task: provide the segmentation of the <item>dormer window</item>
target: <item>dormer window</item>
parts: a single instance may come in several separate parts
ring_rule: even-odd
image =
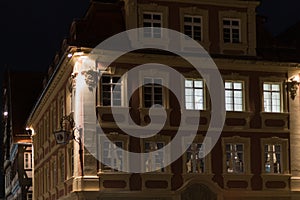
[[[184,34],[195,40],[200,41],[202,41],[202,18],[201,16],[197,16],[185,15],[184,18]],[[186,39],[188,39],[187,37]]]
[[[157,28],[161,28],[162,26],[162,15],[161,13],[151,12],[144,12],[143,15],[143,27],[145,27],[144,32],[144,37],[147,38],[161,38],[161,33],[160,29],[154,29]]]
[[[240,20],[238,19],[234,19],[227,18],[223,19],[223,39],[224,43],[239,43],[241,42],[240,27]]]

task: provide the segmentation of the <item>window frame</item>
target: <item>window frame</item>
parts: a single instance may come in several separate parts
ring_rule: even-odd
[[[144,11],[142,14],[143,24],[142,28],[146,28],[150,27],[150,36],[145,36],[145,31],[144,29],[144,33],[143,37],[146,38],[150,38],[154,39],[158,38],[159,39],[163,37],[163,33],[161,32],[159,33],[159,37],[155,37],[155,35],[153,27],[158,28],[163,28],[163,13],[159,12],[148,11]],[[145,15],[150,15],[151,17],[151,19],[145,19]],[[155,14],[156,16],[160,16],[160,18],[159,20],[154,18]],[[149,23],[152,25],[150,26],[145,26],[145,23]],[[160,26],[154,26],[154,24],[160,24]]]
[[[164,28],[168,28],[168,23],[169,13],[168,6],[164,6],[156,4],[138,4],[137,7],[138,11],[137,22],[137,26],[142,28],[144,24],[144,19],[143,21],[144,15],[142,15],[146,12],[152,13],[161,13],[161,27]],[[166,48],[169,44],[169,40],[168,35],[166,35],[162,32],[160,38],[144,37],[144,32],[140,32],[132,38],[130,35],[129,38],[132,42],[132,46],[134,47],[138,47],[143,46],[148,47],[149,44],[153,46],[153,44],[158,46],[156,47],[161,48]],[[137,38],[139,38],[138,41],[138,45],[136,39]]]
[[[198,78],[185,78],[183,82],[184,82],[184,90],[183,88],[184,96],[184,102],[185,110],[198,110],[202,111],[207,109],[206,100],[206,85],[204,79]],[[193,100],[193,107],[192,109],[188,109],[186,103],[187,105],[186,96],[186,89],[187,89],[186,85],[186,81],[189,81],[187,80],[192,80],[193,82],[193,86],[187,88],[192,88],[193,90],[193,96],[192,94]],[[202,109],[196,109],[195,102],[195,94],[194,90],[197,89],[202,89],[202,99],[203,97]],[[202,87],[196,87],[195,89],[195,81],[201,81],[202,83]]]
[[[224,18],[222,19],[223,27],[223,43],[232,44],[240,44],[242,40],[241,29],[241,19],[237,18]],[[237,28],[238,32],[238,42],[234,42],[234,40],[233,35],[234,35],[233,31],[234,29],[236,30]],[[229,29],[229,40],[231,41],[227,42],[225,40],[225,31],[224,31],[226,28]],[[224,25],[224,21],[229,21],[230,25]],[[233,21],[239,22],[238,23],[238,27],[237,25],[233,25]]]
[[[141,149],[143,153],[146,153],[146,143],[155,143],[157,146],[157,143],[163,143],[164,145],[162,148],[166,146],[170,142],[170,138],[169,136],[157,135],[155,136],[150,138],[140,139],[141,144]],[[165,166],[159,170],[151,171],[151,168],[148,172],[146,169],[147,169],[146,163],[148,158],[142,157],[141,163],[142,169],[145,169],[145,172],[148,173],[160,173],[165,174],[170,172],[170,165],[166,166]],[[165,159],[166,157],[166,156],[162,156],[162,157],[163,158],[162,163],[167,161]],[[167,152],[163,151],[164,154],[167,154],[165,153]]]
[[[180,30],[184,35],[184,16],[187,15],[193,16],[197,16],[201,17],[201,41],[198,41],[208,52],[210,48],[209,33],[209,19],[208,10],[204,9],[201,9],[197,7],[183,7],[185,8],[180,8]],[[189,45],[189,42],[192,42],[183,37],[181,39],[181,46],[182,50],[187,51],[200,51],[197,49],[191,49],[190,47],[195,45]]]
[[[160,97],[161,95],[161,104],[158,105],[164,106],[164,93],[163,80],[162,78],[150,77],[144,77],[142,90],[143,90],[143,107],[146,108],[150,108],[154,105],[157,104],[155,96],[159,95]],[[151,97],[150,102],[151,106],[146,106],[146,101],[148,101],[150,100],[146,100],[145,96],[146,94],[146,88],[150,88],[151,89],[151,93],[148,94],[152,96]],[[155,89],[157,88],[161,89],[161,94],[159,94],[155,93]],[[151,79],[151,84],[144,84],[145,83],[145,79]],[[161,85],[156,84],[155,81],[155,80],[159,80],[161,83]]]
[[[105,107],[120,107],[124,106],[124,80],[122,79],[122,75],[112,74],[104,74],[101,76],[100,83],[100,88],[101,86],[100,92],[101,90],[100,99],[100,105]],[[103,94],[103,85],[109,85],[110,87],[110,93],[109,91],[110,97],[110,105],[104,105],[103,100],[104,95]],[[115,86],[120,86],[120,105],[114,105],[114,101],[113,92]],[[109,77],[111,82],[103,84],[102,79],[104,77]],[[119,81],[116,83],[112,82],[113,78],[114,78],[117,77],[119,78]],[[120,80],[120,84],[119,82]]]
[[[201,172],[188,172],[187,165],[188,160],[187,155],[187,151],[182,155],[183,161],[183,174],[188,175],[192,175],[192,176],[196,175],[205,174],[211,174],[211,155],[210,153],[208,154],[203,158],[202,158],[204,162],[204,170]],[[196,135],[196,137],[194,139],[193,144],[202,144],[203,146],[204,139],[205,138],[201,135]],[[182,147],[185,149],[187,145],[189,145],[186,140],[184,136],[183,139]],[[208,138],[207,136],[207,144],[210,145],[211,145],[211,138]]]
[[[33,163],[32,156],[32,152],[24,152],[24,169],[26,170],[30,170],[34,169],[32,168],[33,164],[32,161]],[[26,155],[28,155],[28,162],[26,162]],[[29,167],[26,167],[26,163],[28,166]]]
[[[251,167],[250,158],[251,154],[250,149],[250,138],[243,137],[237,136],[233,136],[235,137],[222,137],[222,141],[223,161],[223,174],[232,175],[241,175],[241,176],[245,175],[249,175],[251,172]],[[227,167],[227,157],[226,144],[242,144],[243,146],[243,172],[228,172]]]
[[[219,31],[220,49],[220,53],[228,53],[225,51],[242,51],[244,55],[251,54],[255,53],[253,46],[253,44],[248,43],[249,36],[247,32],[247,12],[241,12],[233,10],[225,10],[223,11],[219,11]],[[223,37],[224,39],[223,19],[227,19],[240,20],[239,24],[240,26],[239,34],[240,36],[240,42],[238,43],[225,43]]]
[[[289,162],[288,143],[288,139],[286,138],[273,137],[271,138],[261,138],[261,146],[262,152],[261,150],[262,161],[261,166],[262,172],[261,172],[262,174],[271,175],[280,175],[289,174]],[[266,172],[265,167],[265,161],[266,163],[265,156],[265,145],[280,145],[281,149],[280,156],[281,161],[280,165],[281,171],[280,173],[270,172]]]
[[[266,113],[280,113],[284,112],[284,107],[283,102],[284,104],[283,97],[284,99],[283,94],[283,82],[277,81],[263,81],[262,84],[262,111]],[[270,84],[272,88],[272,85],[279,85],[279,93],[278,91],[280,99],[279,101],[280,105],[278,106],[280,106],[279,111],[273,111],[272,105],[273,99],[271,96],[271,111],[266,111],[265,106],[265,99],[264,92],[265,94],[264,85],[266,84]],[[274,92],[272,91],[270,92],[272,93]],[[271,91],[267,91],[269,92]]]
[[[151,70],[151,69],[149,70],[141,70],[139,73],[139,77],[140,85],[142,86],[139,90],[140,104],[140,108],[144,109],[148,109],[150,108],[146,108],[144,104],[144,91],[143,87],[144,83],[144,78],[158,78],[162,79],[162,102],[162,107],[165,107],[163,108],[168,109],[169,107],[169,92],[167,88],[170,88],[168,87],[169,83],[169,75],[167,71],[155,70]],[[163,86],[165,85],[166,87]]]
[[[245,98],[246,100],[245,93],[245,82],[244,80],[230,79],[226,79],[224,80],[225,96],[225,108],[226,112],[244,112],[246,111]],[[234,100],[235,98],[234,92],[237,91],[241,91],[242,93],[242,110],[235,110],[235,107],[236,105]],[[231,110],[227,110],[226,93],[226,91],[232,91],[232,97],[231,95],[232,105],[233,109]],[[234,87],[234,83],[242,83],[242,89],[235,89]],[[226,89],[226,82],[230,82],[231,83],[233,87],[229,89]]]
[[[26,200],[32,200],[33,198],[33,193],[31,192],[27,192],[26,196]],[[28,196],[32,195],[31,196],[31,197]]]
[[[123,173],[122,170],[123,169],[128,169],[129,163],[128,164],[128,159],[126,156],[127,154],[122,151],[122,160],[123,158],[122,165],[123,163],[122,168],[121,170],[117,170],[108,166],[107,166],[103,163],[100,162],[100,166],[99,171],[101,173]],[[122,149],[126,151],[128,151],[129,145],[128,147],[129,141],[129,137],[125,135],[116,134],[118,135],[109,134],[111,135],[106,135],[106,136],[110,141],[111,142],[122,142],[123,144]],[[103,156],[104,151],[102,147],[104,147],[104,143],[103,142],[105,141],[103,137],[103,139],[100,138],[104,136],[98,136],[98,141],[102,142],[101,143],[100,148],[98,148],[98,153],[101,157],[101,160],[104,159],[104,154]],[[107,169],[104,168],[107,167]]]
[[[203,17],[200,15],[198,15],[184,14],[183,19],[183,26],[184,30],[183,33],[193,39],[200,42],[203,41]],[[199,32],[200,30],[200,41],[199,39],[195,39],[195,27],[200,27]],[[191,28],[191,35],[187,35],[186,32],[186,26],[190,26]],[[191,22],[186,22],[185,19],[187,18],[191,18]],[[195,22],[195,18],[201,19],[200,20],[200,22]],[[184,38],[187,40],[189,40],[189,38]]]

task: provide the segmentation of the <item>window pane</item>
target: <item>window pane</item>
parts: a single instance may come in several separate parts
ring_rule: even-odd
[[[202,88],[203,86],[203,81],[195,81],[194,84],[195,82],[195,87],[199,87]]]
[[[228,20],[223,20],[223,25],[230,25],[230,21]]]
[[[192,22],[192,18],[190,17],[184,17],[184,22]]]
[[[154,20],[161,20],[161,15],[157,14],[154,14],[153,17]]]
[[[185,87],[193,87],[193,81],[191,80],[185,80]]]
[[[231,89],[232,87],[232,83],[230,82],[225,82],[225,89]]]

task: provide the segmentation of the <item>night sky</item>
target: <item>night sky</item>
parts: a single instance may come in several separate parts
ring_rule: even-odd
[[[26,1],[22,0],[1,0],[0,3],[1,51],[0,57],[1,73],[6,67],[19,70],[32,70],[45,72],[53,59],[56,52],[60,47],[62,40],[67,36],[72,20],[76,18],[81,18],[85,13],[88,7],[89,0],[49,0],[43,1],[32,0]],[[261,5],[257,11],[268,18],[267,27],[275,36],[300,20],[300,4],[299,0],[263,0]]]

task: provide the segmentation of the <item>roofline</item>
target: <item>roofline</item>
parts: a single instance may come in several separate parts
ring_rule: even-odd
[[[52,81],[59,70],[60,69],[59,65],[60,66],[66,57],[68,53],[73,52],[71,51],[74,47],[76,49],[79,47],[72,46],[68,46],[64,53],[60,59],[53,73],[47,83],[47,85],[46,85],[38,99],[38,100],[31,111],[29,116],[26,122],[26,126],[27,126],[35,113],[42,100],[42,99],[46,93],[49,88],[49,87],[52,82]]]

